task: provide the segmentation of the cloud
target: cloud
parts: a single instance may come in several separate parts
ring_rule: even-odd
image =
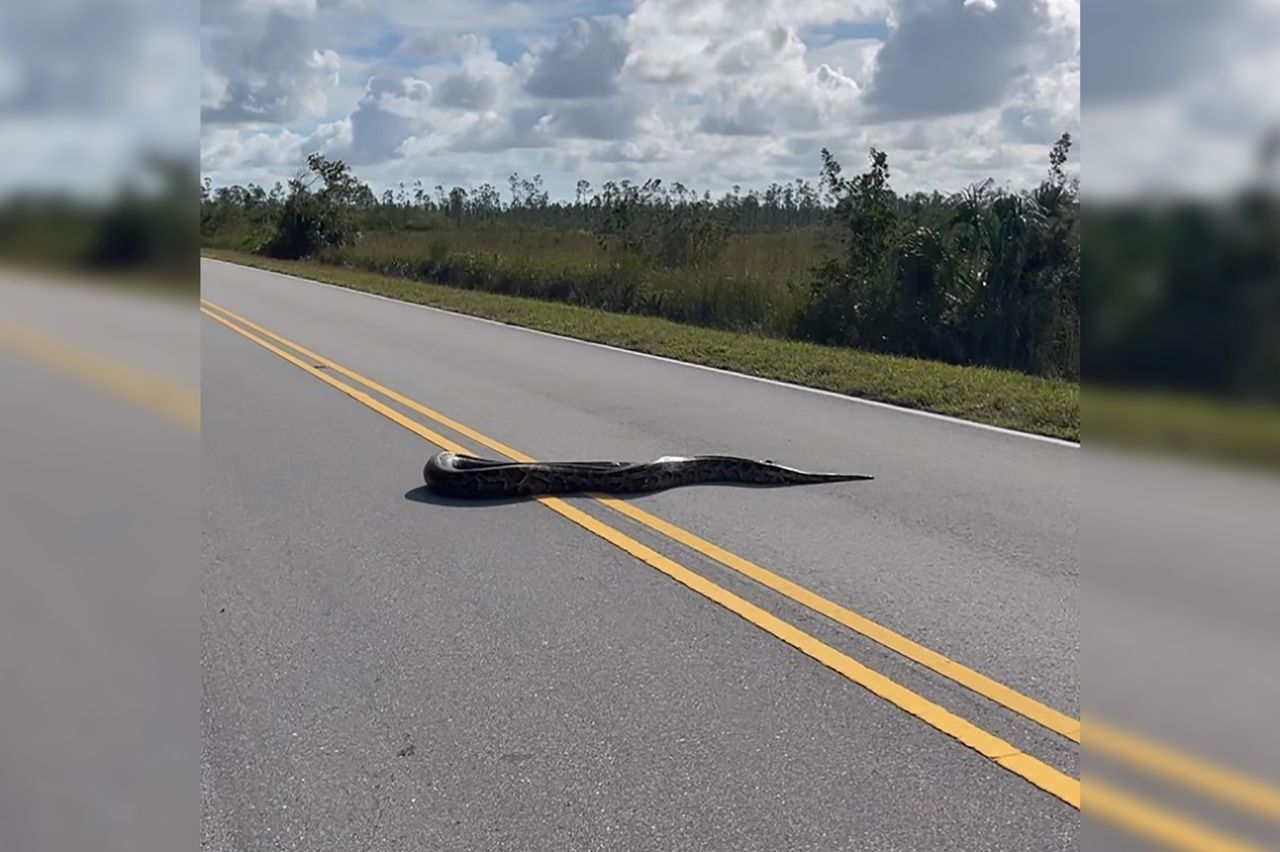
[[[315,131],[301,144],[301,153],[306,154],[318,152],[328,155],[336,155],[341,152],[347,152],[351,149],[353,135],[351,118],[349,116],[339,120],[318,125]]]
[[[443,79],[437,86],[437,102],[444,107],[469,110],[482,110],[494,107],[512,78],[512,68],[499,61],[488,40],[471,35],[455,40],[452,53],[460,58],[460,68]]]
[[[0,109],[22,113],[104,115],[147,108],[159,99],[176,99],[189,106],[190,92],[180,90],[198,75],[199,65],[188,23],[179,12],[151,0],[64,0],[60,2],[10,3],[0,7]]]
[[[394,51],[395,55],[416,57],[431,60],[460,58],[468,54],[488,47],[488,40],[473,33],[456,33],[432,29],[403,36]]]
[[[750,32],[719,50],[715,63],[716,71],[728,75],[748,74],[758,70],[788,53],[803,52],[803,46],[792,28],[777,26],[768,29]]]
[[[645,138],[641,139],[617,142],[595,149],[590,156],[592,161],[610,163],[617,162],[652,163],[665,160],[678,151],[660,138]]]
[[[398,156],[398,150],[405,141],[427,130],[427,107],[432,97],[432,87],[424,81],[413,77],[391,77],[375,76],[369,78],[364,95],[349,119],[350,131],[350,144],[336,153],[355,165],[381,162]]]
[[[590,102],[556,105],[550,114],[550,129],[559,136],[605,140],[625,139],[633,135],[637,129],[641,113],[640,105],[632,100],[615,98]]]
[[[854,109],[859,90],[857,83],[841,71],[824,63],[811,71],[807,62],[807,49],[794,30],[782,26],[732,41],[719,52],[714,67],[724,75],[709,89],[699,127],[704,132],[723,135],[766,135],[776,132],[798,132],[812,130],[830,121],[838,123]]]
[[[576,140],[614,141],[627,139],[637,134],[642,126],[657,130],[637,102],[621,99],[603,99],[570,103],[521,105],[513,107],[504,113],[492,111],[471,115],[451,135],[445,149],[455,152],[494,152],[511,149],[545,148]],[[419,143],[414,150],[420,154],[426,152],[428,146]]]
[[[200,82],[200,53],[190,24],[194,6],[153,0],[59,0],[55,2],[0,3],[0,144],[11,167],[0,171],[0,193],[23,186],[94,195],[114,190],[119,183],[138,177],[142,154],[160,151],[187,160],[194,153],[201,128],[192,97]]]
[[[202,51],[205,71],[202,81],[202,120],[206,123],[260,122],[265,123],[289,123],[307,115],[322,115],[330,92],[338,85],[341,60],[336,52],[315,47],[317,6],[313,0],[206,0],[202,6]]]
[[[1045,148],[1064,130],[1079,133],[1079,0],[637,0],[623,17],[563,17],[586,4],[516,5],[480,0],[463,17],[431,22],[448,11],[442,0],[388,0],[374,12],[325,11],[312,0],[268,0],[272,13],[250,10],[249,42],[259,43],[270,15],[284,16],[296,36],[277,84],[258,84],[251,105],[271,101],[297,117],[252,121],[239,110],[239,148],[206,146],[210,163],[232,174],[236,155],[260,168],[289,150],[321,150],[356,164],[367,181],[434,175],[447,168],[491,179],[515,163],[522,172],[548,168],[547,185],[572,187],[576,175],[555,174],[573,168],[594,180],[653,175],[707,188],[816,176],[821,146],[860,168],[871,144],[890,151],[896,188],[957,188],[974,179],[1033,181],[1043,173]],[[252,79],[266,60],[239,74],[226,61],[208,64],[201,88],[206,107],[240,102],[236,80]],[[308,62],[328,50],[344,52],[340,87],[306,73]],[[522,54],[521,38],[535,39]],[[286,128],[302,140],[277,134]]]
[[[1274,46],[1280,34],[1280,10],[1271,0],[1231,0],[1205,5],[1176,0],[1155,4],[1148,0],[1132,0],[1118,8],[1089,0],[1084,13],[1084,60],[1088,62],[1085,95],[1090,99],[1088,188],[1095,196],[1120,195],[1218,194],[1258,179],[1256,155],[1260,141],[1273,130],[1280,111],[1280,92],[1272,83],[1280,72],[1280,57]]]
[[[1065,131],[1053,110],[1037,106],[1006,107],[1001,113],[1000,126],[1007,136],[1014,140],[1028,143],[1051,144]]]
[[[514,107],[504,113],[490,111],[469,115],[447,137],[443,143],[418,139],[409,143],[406,148],[416,155],[431,155],[440,150],[456,153],[469,153],[489,154],[515,149],[548,147],[555,144],[555,137],[551,129],[552,116],[547,109],[536,105]]]
[[[439,85],[439,101],[442,106],[471,110],[482,109],[492,105],[497,95],[497,84],[491,77],[473,75],[466,72],[459,72],[446,78]]]
[[[882,120],[910,119],[972,112],[996,106],[1026,75],[1068,59],[1078,44],[1078,35],[1053,10],[1048,0],[996,0],[992,2],[958,3],[941,0],[904,0],[897,9],[889,38],[877,54],[876,70],[865,99],[873,117]]]
[[[305,155],[303,148],[304,138],[287,130],[271,133],[259,131],[243,131],[237,128],[219,127],[206,132],[201,141],[201,163],[206,170],[217,170],[225,168],[264,168],[281,167],[288,170],[296,169]]]
[[[551,44],[532,54],[530,72],[525,84],[525,91],[535,96],[549,98],[576,98],[606,96],[615,93],[617,80],[628,55],[628,48],[622,19],[615,17],[599,17],[587,19],[574,19],[565,33]]]
[[[1104,102],[1140,99],[1177,89],[1193,78],[1204,65],[1215,60],[1224,46],[1222,42],[1232,16],[1249,3],[1239,0],[1218,0],[1212,4],[1191,0],[1127,0],[1119,2],[1085,0],[1082,21],[1087,31],[1082,39],[1082,58],[1090,67],[1083,81],[1089,102]]]
[[[842,22],[882,20],[891,5],[889,0],[639,0],[627,21],[626,32],[631,49],[626,67],[638,79],[655,83],[700,85],[716,73],[748,72],[753,53],[769,52],[769,44],[781,38],[781,32],[827,27]]]
[[[1080,131],[1080,62],[1074,61],[1055,66],[1043,74],[1026,78],[1018,84],[1000,114],[1000,126],[1011,141],[1045,146],[1050,145],[1065,131],[1078,138]]]

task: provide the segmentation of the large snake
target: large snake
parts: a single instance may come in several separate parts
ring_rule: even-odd
[[[428,459],[424,471],[425,482],[433,490],[452,497],[477,499],[520,497],[572,493],[633,493],[652,492],[689,484],[721,482],[767,485],[787,485],[868,480],[874,477],[861,474],[815,473],[793,469],[775,463],[728,456],[663,457],[648,463],[614,462],[535,462],[521,463],[442,452]]]

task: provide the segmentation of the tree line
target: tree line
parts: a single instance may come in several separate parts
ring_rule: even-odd
[[[583,178],[576,182],[573,199],[551,200],[539,174],[528,177],[515,172],[508,177],[506,194],[489,181],[472,188],[435,186],[429,189],[421,179],[386,189],[378,197],[368,185],[358,182],[341,189],[344,203],[363,213],[368,224],[383,228],[431,228],[446,223],[491,224],[499,221],[539,226],[588,229],[621,205],[651,209],[712,211],[745,231],[766,231],[821,226],[832,202],[812,183],[801,178],[785,184],[775,182],[762,191],[734,186],[732,190],[714,198],[709,190],[698,191],[680,183],[651,179],[638,184],[629,180],[603,182],[598,188]],[[255,183],[214,187],[207,177],[202,185],[203,233],[215,233],[228,219],[245,214],[278,215],[287,200],[299,190],[314,188],[317,175],[322,179],[330,161],[313,154],[306,168],[286,184],[278,181],[269,189]]]
[[[818,184],[802,180],[744,192],[740,187],[716,197],[678,183],[611,181],[597,187],[579,180],[572,199],[551,200],[539,177],[510,176],[505,194],[491,184],[428,190],[420,180],[376,194],[343,163],[315,154],[287,185],[202,187],[201,228],[206,241],[217,242],[239,233],[242,246],[283,258],[318,257],[344,263],[344,250],[377,233],[448,233],[450,229],[527,229],[589,233],[608,258],[605,267],[536,287],[498,259],[450,256],[445,242],[422,244],[420,259],[386,264],[364,257],[380,270],[464,286],[527,294],[726,327],[743,326],[744,311],[720,302],[692,309],[676,286],[703,290],[713,285],[751,300],[752,294],[720,263],[729,241],[763,240],[765,234],[836,234],[843,249],[835,256],[815,256],[801,280],[778,282],[790,297],[761,296],[753,301],[775,314],[767,326],[797,339],[1073,379],[1079,378],[1080,256],[1078,183],[1064,172],[1072,140],[1065,133],[1050,152],[1046,177],[1033,190],[1011,191],[986,182],[957,193],[898,193],[892,189],[887,154],[872,148],[867,170],[850,177],[825,149]],[[528,278],[546,279],[546,270],[528,270]]]

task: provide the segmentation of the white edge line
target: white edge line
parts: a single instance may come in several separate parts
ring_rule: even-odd
[[[201,256],[202,262],[214,262],[298,281],[409,307],[416,308],[579,344],[729,376],[898,412],[1075,449],[1081,446],[1078,442],[996,426],[938,413],[916,409],[826,390],[704,365],[581,339],[448,310],[428,305],[401,300],[344,286],[210,257]],[[407,283],[431,283],[413,281],[405,279]]]

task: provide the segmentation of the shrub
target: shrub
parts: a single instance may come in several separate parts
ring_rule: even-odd
[[[328,160],[319,154],[312,154],[308,159],[307,169],[290,181],[289,192],[274,234],[265,247],[266,253],[277,258],[294,259],[311,256],[323,249],[343,246],[353,242],[356,236],[354,209],[364,194],[372,195],[367,187],[357,181],[343,162]]]

